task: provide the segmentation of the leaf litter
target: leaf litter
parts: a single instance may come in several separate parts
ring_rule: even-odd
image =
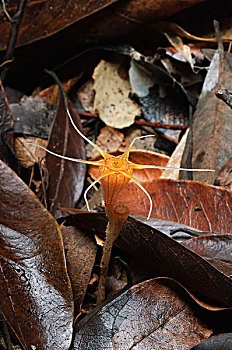
[[[231,258],[230,254],[231,214],[231,192],[228,188],[229,181],[224,174],[224,183],[219,176],[215,184],[226,184],[228,189],[204,184],[196,181],[179,181],[179,170],[145,169],[134,174],[150,195],[153,206],[151,223],[144,224],[131,218],[127,220],[116,243],[116,251],[127,260],[131,254],[143,263],[144,270],[152,268],[152,277],[168,276],[174,279],[160,278],[145,281],[120,294],[113,301],[109,300],[81,321],[77,317],[74,333],[74,349],[100,349],[105,347],[125,349],[129,348],[148,349],[158,346],[163,349],[179,347],[187,349],[208,338],[216,326],[213,322],[209,322],[210,316],[202,317],[202,312],[222,312],[231,312]],[[73,300],[75,305],[75,315],[83,317],[83,307],[92,310],[97,287],[88,281],[97,281],[96,270],[99,260],[100,249],[94,241],[93,234],[97,234],[104,238],[106,220],[103,214],[74,210],[76,203],[80,209],[83,205],[82,192],[87,186],[84,182],[85,171],[81,164],[75,164],[46,155],[49,178],[48,198],[50,211],[62,224],[64,248],[57,223],[39,203],[35,211],[27,206],[37,200],[32,196],[26,185],[22,185],[15,175],[6,170],[9,188],[12,184],[10,178],[14,179],[17,190],[9,192],[11,206],[5,209],[2,193],[0,207],[4,214],[2,218],[9,216],[9,225],[17,225],[16,232],[21,234],[25,224],[26,232],[23,239],[22,260],[27,254],[27,239],[35,230],[38,241],[47,244],[37,245],[47,259],[43,264],[49,271],[48,283],[52,283],[66,301],[66,320],[58,314],[50,335],[46,340],[41,317],[37,323],[29,306],[41,302],[37,295],[31,296],[21,277],[22,263],[17,262],[21,270],[11,271],[11,296],[17,300],[16,305],[21,317],[16,320],[8,307],[9,299],[5,291],[4,278],[2,283],[6,302],[1,309],[25,349],[32,348],[37,341],[39,348],[57,349],[57,342],[68,348],[71,342],[73,315]],[[126,128],[139,123],[143,136],[148,124],[155,136],[150,146],[155,144],[161,132],[167,128],[183,130],[188,127],[189,103],[193,108],[198,97],[189,92],[177,76],[187,72],[180,69],[177,75],[173,77],[175,61],[168,65],[164,61],[145,56],[134,50],[133,60],[125,51],[120,59],[110,55],[95,68],[95,83],[84,84],[82,89],[77,85],[79,92],[73,100],[74,104],[68,103],[72,117],[80,130],[81,123],[77,113],[81,101],[84,122],[92,133],[92,141],[100,133],[97,144],[108,152],[124,152],[129,145]],[[66,114],[66,105],[60,97],[52,129],[46,128],[45,140],[49,134],[49,149],[64,156],[85,159],[84,144],[82,138],[73,129]],[[131,160],[142,165],[147,164],[162,166],[179,167],[183,150],[184,140],[170,159],[166,156],[143,150],[131,151]],[[191,47],[183,44],[180,38],[184,36],[191,40],[204,40],[192,36],[176,24],[160,25],[160,31],[168,33],[170,41],[188,61],[194,72],[196,62],[191,55]],[[134,214],[147,215],[149,204],[142,192],[130,182],[120,195],[122,203],[127,205]],[[166,232],[177,225],[179,229],[200,236],[180,243],[152,227],[152,221]],[[22,175],[25,182],[37,156],[27,160],[22,150],[17,148],[16,154],[21,158],[22,169],[28,168],[27,173]],[[211,166],[219,173],[223,165],[230,157],[215,156],[216,162]],[[24,188],[24,196],[32,198],[29,203],[23,199],[14,203],[16,192]],[[181,96],[182,104],[176,97],[176,106],[164,99],[172,93]],[[18,289],[24,290],[25,305],[30,305],[23,309],[18,299]],[[8,234],[8,252],[16,259],[11,238]],[[37,283],[45,273],[35,264],[38,274]],[[121,107],[119,96],[121,86],[125,86]],[[25,270],[31,286],[33,281],[29,272],[31,265]],[[35,332],[29,335],[30,324],[35,325]],[[16,143],[26,146],[21,135]],[[49,101],[54,103],[56,94],[55,89]],[[149,98],[149,104],[143,106],[143,97]],[[162,130],[154,129],[152,124],[163,126]],[[36,131],[31,130],[32,136],[42,136]],[[53,271],[48,269],[55,264],[59,267]],[[73,292],[72,296],[67,270],[71,281]],[[197,113],[201,113],[201,107],[198,101]],[[212,96],[211,101],[217,105],[218,101]],[[95,209],[102,210],[101,206],[95,203]],[[110,97],[103,100],[102,96],[108,93]],[[183,50],[186,46],[189,51],[187,56]],[[49,100],[49,91],[43,94]],[[93,115],[92,106],[99,115]],[[91,165],[90,173],[96,178]],[[39,316],[44,317],[45,307]],[[37,220],[38,210],[42,216]],[[195,167],[206,167],[203,163]],[[47,303],[53,303],[48,296]],[[222,109],[226,107],[220,101]],[[219,112],[216,116],[220,122]],[[66,281],[62,287],[61,280]],[[37,230],[43,226],[42,232]],[[44,232],[51,233],[47,237]],[[171,68],[167,73],[166,68]]]

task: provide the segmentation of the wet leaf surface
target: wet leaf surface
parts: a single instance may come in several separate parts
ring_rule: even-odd
[[[71,285],[67,273],[64,260],[62,237],[57,223],[41,204],[34,194],[4,163],[0,162],[0,191],[1,195],[0,204],[0,237],[1,241],[0,256],[1,271],[0,275],[1,301],[1,310],[9,324],[25,349],[30,350],[34,346],[38,349],[64,350],[70,348],[73,320],[73,306]]]
[[[193,119],[193,131],[192,168],[203,168],[214,169],[216,173],[206,172],[193,173],[193,179],[207,183],[213,184],[216,177],[222,167],[232,156],[232,145],[231,141],[232,135],[232,120],[231,116],[232,112],[230,107],[216,97],[215,92],[218,88],[218,84],[223,84],[224,87],[229,89],[232,81],[232,71],[231,69],[232,61],[229,54],[225,56],[223,71],[223,73],[219,66],[219,56],[217,51],[211,63],[206,77]],[[188,155],[191,151],[191,138],[189,136],[187,141],[182,163],[183,167],[187,167],[187,159]],[[188,178],[186,172],[182,172],[180,179]]]
[[[31,1],[27,4],[24,17],[19,33],[17,45],[24,45],[39,39],[45,38],[81,19],[88,16],[117,1],[118,0],[105,0],[98,3],[92,0],[85,1],[79,1],[77,6],[73,6],[73,1],[67,1],[59,0],[54,7],[54,1],[47,0],[45,1]],[[4,34],[1,39],[0,45],[1,49],[4,49],[7,43],[10,29],[10,22],[6,18],[2,9],[0,10],[1,22],[0,31]],[[11,1],[10,6],[7,6],[7,10],[10,16],[11,16],[17,11],[18,1]]]
[[[186,247],[197,254],[201,256],[217,269],[226,275],[230,277],[232,276],[232,234],[225,234],[223,235],[210,235],[194,238],[182,243]]]
[[[74,340],[74,350],[101,349],[142,349],[146,350],[155,349],[186,349],[196,344],[199,339],[203,340],[209,337],[211,330],[197,316],[196,311],[187,296],[176,282],[165,279],[154,279],[134,286],[124,293],[98,310],[78,327]]]
[[[232,280],[228,277],[219,271],[207,261],[198,255],[186,248],[181,244],[155,229],[141,222],[130,217],[126,222],[115,244],[122,249],[137,257],[144,263],[150,266],[163,275],[173,278],[182,284],[183,286],[196,295],[202,305],[201,300],[205,301],[218,307],[232,307]],[[75,226],[80,229],[87,230],[91,229],[94,234],[98,234],[103,239],[106,225],[106,218],[104,214],[92,213],[79,213],[65,219],[67,224]],[[69,213],[77,213],[72,208]]]
[[[83,189],[86,168],[85,164],[70,162],[72,161],[66,161],[47,153],[46,158],[47,166],[49,174],[49,185],[47,193],[48,193],[49,207],[50,212],[57,218],[62,215],[59,209],[61,207],[74,207],[79,199]],[[48,145],[48,149],[56,153],[78,159],[85,159],[85,145],[84,141],[75,130],[71,124],[67,115],[65,108],[63,97],[60,94],[58,103],[56,116],[53,123]],[[77,127],[81,130],[81,123],[79,117],[73,108],[71,104],[69,104],[70,112]]]
[[[67,267],[71,282],[72,286],[74,300],[75,310],[75,315],[80,313],[82,304],[85,296],[86,291],[91,275],[92,269],[94,264],[97,251],[97,247],[94,237],[80,231],[73,227],[65,227],[63,226],[61,230],[64,243],[65,254],[66,256]]]

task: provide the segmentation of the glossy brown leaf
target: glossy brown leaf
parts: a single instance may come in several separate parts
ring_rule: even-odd
[[[63,251],[62,237],[57,223],[42,205],[31,190],[4,163],[0,161],[0,238],[1,242],[0,253],[0,259],[1,271],[0,276],[1,310],[9,324],[19,339],[24,349],[30,350],[34,347],[38,349],[64,350],[69,348],[72,335],[73,313],[73,305],[71,285],[66,270]]]
[[[74,207],[79,199],[83,189],[86,168],[85,164],[70,162],[72,161],[66,161],[47,153],[46,159],[49,176],[48,199],[50,212],[57,218],[62,215],[59,209],[61,207]],[[85,159],[85,145],[84,141],[75,130],[71,124],[67,115],[63,97],[60,92],[56,116],[53,123],[48,145],[48,149],[56,153],[78,159]],[[78,128],[81,130],[81,123],[79,117],[70,103],[69,106],[70,112]]]
[[[47,37],[74,23],[79,21],[84,18],[90,16],[87,21],[82,21],[78,27],[74,29],[74,33],[78,33],[73,40],[79,43],[97,36],[103,39],[126,34],[133,31],[145,23],[169,16],[195,4],[202,2],[202,0],[181,0],[166,0],[162,1],[150,0],[145,3],[140,0],[132,0],[125,2],[114,0],[95,1],[93,0],[80,0],[74,4],[73,1],[66,1],[62,0],[56,1],[56,6],[54,6],[54,1],[50,0],[44,1],[31,1],[27,3],[24,17],[19,32],[17,44],[19,46]],[[2,9],[0,9],[0,31],[2,34],[0,44],[0,49],[5,49],[9,35],[10,28],[10,24]],[[17,8],[18,2],[14,0],[6,7],[11,17],[15,12]],[[99,12],[101,13],[94,16],[89,15]],[[106,7],[105,11],[100,11]]]
[[[182,243],[186,247],[197,254],[201,256],[217,269],[226,275],[230,277],[232,276],[232,234],[226,234],[222,235],[210,235],[194,238]]]
[[[134,286],[130,289],[89,316],[79,327],[75,335],[74,342],[74,350],[81,350],[118,349],[122,350],[131,349],[141,349],[145,350],[158,349],[162,350],[171,349],[186,349],[196,344],[199,340],[203,340],[209,337],[211,333],[210,328],[200,320],[192,304],[182,289],[175,281],[166,279],[154,279]]]
[[[100,3],[93,0],[79,0],[77,4],[74,5],[72,1],[66,1],[60,0],[54,5],[54,1],[48,0],[44,1],[31,1],[27,3],[23,20],[19,32],[17,44],[19,46],[24,45],[37,40],[49,36],[79,20],[88,16],[117,1],[118,0],[105,0],[100,2]],[[5,34],[1,38],[0,44],[1,50],[5,48],[8,40],[10,29],[10,22],[6,17],[2,8],[0,11],[1,21],[0,32]],[[6,7],[9,14],[11,16],[17,11],[18,1],[11,1],[10,5]]]
[[[151,196],[153,203],[152,217],[157,219],[170,220],[190,226],[202,231],[224,233],[231,233],[232,229],[232,219],[231,215],[232,197],[232,192],[228,190],[194,181],[182,180],[177,181],[166,179],[159,179],[146,183],[142,183]],[[129,183],[121,194],[120,201],[129,208],[131,213],[140,215],[147,216],[150,207],[148,199],[142,191],[134,183]]]
[[[97,246],[94,240],[93,235],[92,237],[88,234],[80,231],[73,227],[65,227],[63,226],[61,230],[63,238],[66,255],[67,267],[71,282],[73,291],[75,310],[76,315],[80,313],[82,304],[85,296],[86,291],[91,275],[92,269],[94,264],[97,251]]]
[[[14,160],[12,158],[12,153],[9,149],[9,147],[13,150],[13,119],[12,115],[7,99],[3,86],[0,79],[0,136],[1,134],[0,143],[0,159],[4,161],[7,165],[12,166]],[[5,140],[9,146],[7,147],[7,145],[2,141]]]
[[[232,307],[232,280],[221,272],[200,256],[186,248],[184,246],[155,229],[135,219],[128,218],[115,244],[122,249],[137,257],[146,264],[158,271],[163,275],[173,278],[179,282],[192,293],[199,299],[198,302],[202,306],[202,300],[219,307]],[[103,214],[91,213],[80,213],[65,219],[68,225],[73,225],[84,230],[88,230],[92,229],[92,232],[98,234],[102,238],[104,237],[106,224],[106,218]],[[70,213],[77,212],[71,208]]]
[[[224,87],[230,89],[232,78],[232,61],[229,54],[225,56],[223,71],[219,67],[219,56],[217,51],[212,60],[207,74],[193,119],[193,139],[189,136],[187,141],[182,163],[183,167],[187,167],[187,159],[192,151],[192,168],[203,168],[214,169],[216,173],[208,172],[193,172],[193,179],[207,183],[213,184],[216,177],[222,167],[232,156],[232,145],[231,141],[232,137],[232,124],[231,111],[230,107],[216,97],[215,92],[217,89],[220,82]],[[180,179],[188,178],[186,172],[182,172]],[[191,151],[191,141],[193,143],[193,147]]]

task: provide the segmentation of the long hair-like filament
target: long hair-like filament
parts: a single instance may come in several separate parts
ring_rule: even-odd
[[[165,169],[176,170],[193,171],[209,172],[213,172],[216,170],[208,169],[196,169],[184,168],[168,167],[163,166],[147,165],[137,164],[133,163],[133,168],[138,170],[141,169],[146,169],[150,168],[159,169]]]
[[[125,154],[123,154],[126,159],[130,158],[129,157],[129,153],[135,141],[139,139],[150,137],[155,137],[155,135],[143,135],[145,136],[136,137],[133,139],[128,148],[124,153]]]
[[[113,173],[115,172],[110,172],[112,173],[104,174],[100,175],[93,183],[92,182],[90,186],[87,186],[89,187],[85,190],[84,194],[84,198],[86,205],[88,211],[90,211],[90,210],[87,198],[87,192],[97,183],[103,178],[112,174]]]
[[[62,158],[62,159],[71,161],[81,163],[89,164],[97,166],[101,166],[103,164],[98,164],[97,161],[90,161],[86,160],[78,159],[73,158],[64,156],[51,151],[44,147],[40,145],[33,143],[29,142],[26,144],[30,145],[34,145],[35,146],[43,149],[47,152],[57,157]]]
[[[124,176],[125,176],[131,179],[136,185],[140,187],[141,190],[145,193],[148,198],[150,203],[150,207],[149,212],[147,218],[148,221],[151,215],[152,211],[152,209],[153,205],[151,196],[150,195],[146,190],[134,177],[123,172]]]
[[[66,107],[66,112],[68,116],[70,121],[74,128],[81,137],[86,141],[93,147],[99,151],[103,158],[107,158],[107,153],[103,151],[100,147],[87,138],[78,128],[75,124],[73,120],[69,110],[67,106]]]

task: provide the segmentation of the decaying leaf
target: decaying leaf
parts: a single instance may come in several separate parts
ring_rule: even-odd
[[[94,264],[97,251],[97,246],[94,240],[93,235],[92,237],[88,234],[80,231],[74,227],[67,227],[63,226],[61,230],[64,243],[64,248],[66,253],[66,257],[67,267],[71,282],[72,286],[75,309],[75,315],[78,315],[80,313],[82,304],[85,296],[86,291],[91,275],[92,269]]]
[[[214,309],[220,309],[226,307],[232,308],[232,287],[231,278],[225,275],[203,258],[161,232],[139,221],[129,217],[124,225],[120,234],[115,243],[117,246],[135,256],[145,264],[146,264],[163,275],[173,278],[179,282],[195,295],[194,300],[204,307],[208,308],[209,304],[213,305]],[[101,238],[105,236],[106,219],[105,215],[97,213],[81,213],[72,209],[66,212],[74,215],[66,218],[67,225],[73,225],[84,231],[92,229],[93,233],[98,234]]]
[[[62,216],[62,214],[59,209],[61,207],[74,207],[80,197],[83,189],[86,167],[86,165],[81,163],[75,163],[61,159],[50,154],[46,154],[46,160],[49,177],[48,198],[50,211],[56,218]],[[63,96],[62,96],[60,92],[56,115],[55,119],[53,123],[48,145],[48,148],[52,151],[61,155],[79,159],[85,159],[85,155],[84,140],[79,135],[73,127],[70,122],[66,112]],[[81,129],[81,122],[73,107],[70,102],[69,109],[78,128]]]
[[[1,292],[0,307],[8,323],[18,338],[24,349],[29,350],[33,348],[39,349],[64,350],[70,348],[73,322],[73,303],[71,285],[67,274],[64,257],[62,237],[57,223],[42,205],[33,193],[18,176],[0,160],[0,191],[1,195],[0,204],[0,238],[1,242],[0,253],[0,264],[1,268],[0,279],[0,288]]]
[[[106,349],[133,349],[137,350],[142,349],[146,350],[157,349],[187,349],[194,345],[200,341],[208,338],[212,332],[210,328],[200,320],[190,301],[178,283],[172,280],[157,278],[134,286],[89,316],[79,326],[75,335],[74,342],[74,350],[84,350],[89,349],[93,350]]]
[[[118,128],[123,128],[132,125],[136,116],[140,115],[140,106],[130,99],[129,96],[131,92],[130,84],[126,72],[120,71],[122,69],[119,64],[108,62],[102,60],[95,69],[93,77],[94,81],[95,98],[93,107],[95,112],[99,113],[99,117],[104,121],[106,125]]]
[[[183,157],[182,166],[187,168],[187,158],[192,151],[192,168],[203,168],[214,169],[216,173],[210,172],[205,172],[193,173],[193,179],[207,183],[213,184],[216,177],[222,167],[232,156],[232,145],[231,141],[232,137],[232,112],[230,107],[216,97],[215,92],[219,83],[219,78],[224,87],[229,89],[232,81],[232,72],[231,68],[232,62],[230,58],[230,54],[226,55],[224,62],[223,76],[219,69],[219,54],[216,52],[212,61],[201,92],[200,98],[198,102],[196,112],[194,113],[193,126],[193,140],[189,135]],[[186,178],[187,174],[182,171],[181,178]],[[193,142],[193,146],[191,150],[191,146]]]
[[[46,151],[36,146],[27,144],[28,143],[35,143],[45,147],[47,146],[48,141],[40,138],[29,137],[25,139],[24,137],[16,137],[15,140],[14,147],[16,155],[20,162],[23,167],[28,168],[32,166],[42,160],[45,159]]]
[[[102,128],[100,133],[97,139],[96,144],[108,153],[117,151],[122,147],[124,140],[124,134],[115,129],[107,126]]]
[[[181,140],[175,149],[168,162],[166,166],[169,167],[177,167],[175,168],[181,167],[181,163],[182,157],[186,142],[189,131],[189,129],[187,129],[187,130],[181,139]],[[160,178],[167,179],[179,180],[179,174],[180,170],[176,169],[177,170],[164,169],[164,170],[161,175]]]
[[[224,165],[217,176],[215,180],[215,185],[220,186],[222,186],[228,189],[232,190],[232,158],[230,158]]]

